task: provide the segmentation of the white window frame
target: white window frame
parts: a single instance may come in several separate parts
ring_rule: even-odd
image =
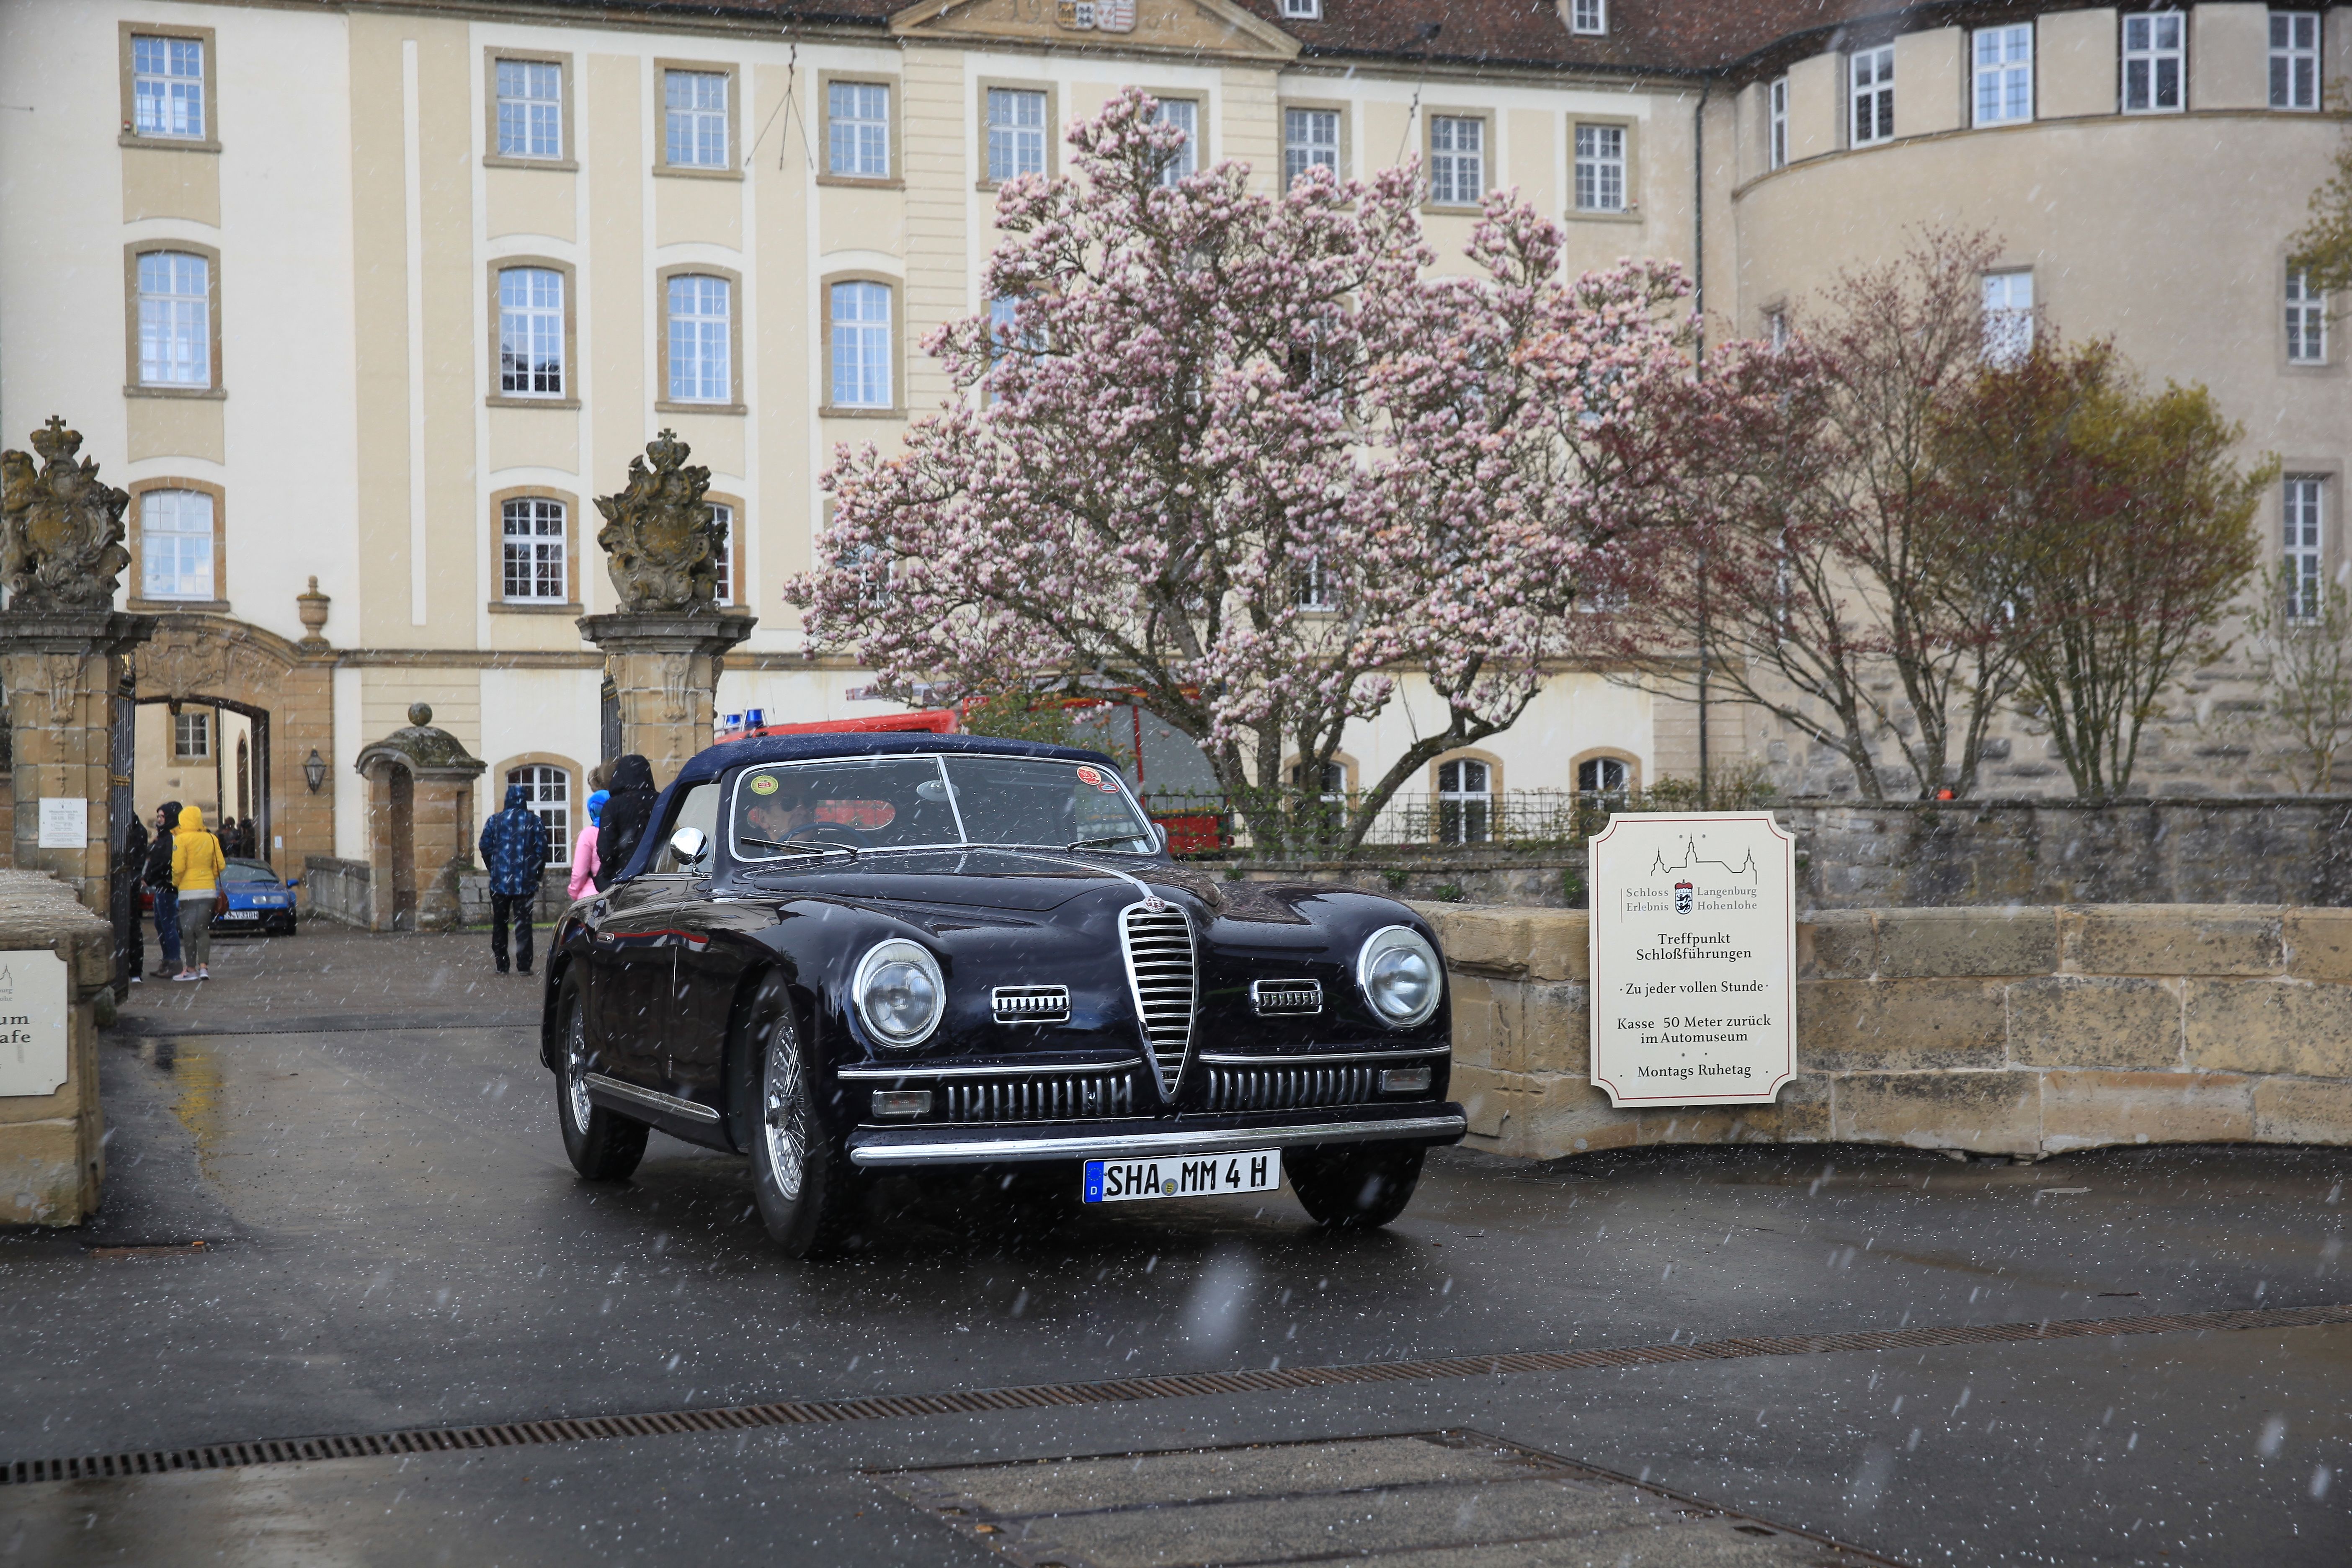
[[[542,495],[509,498],[500,503],[500,599],[509,604],[565,604],[569,597],[568,560],[568,510],[564,501]]]
[[[2324,542],[2326,475],[2291,474],[2283,478],[2281,493],[2283,562],[2287,591],[2286,615],[2291,620],[2305,621],[2317,619],[2323,611],[2326,588]]]
[[[1607,32],[1607,19],[1606,0],[1571,0],[1570,14],[1570,29],[1572,34],[1582,36],[1604,36]]]
[[[1772,79],[1768,88],[1768,168],[1775,170],[1786,167],[1789,162],[1789,110],[1790,79],[1784,76]]]
[[[1855,147],[1876,145],[1895,138],[1895,49],[1892,44],[1854,51],[1849,58],[1849,145]]]
[[[142,492],[139,524],[141,531],[141,598],[152,600],[209,602],[218,599],[215,552],[216,518],[214,497],[202,489],[156,489]]]
[[[1310,612],[1330,612],[1339,609],[1339,587],[1335,575],[1318,554],[1309,554],[1303,565],[1295,590],[1295,602],[1297,608]]]
[[[731,404],[733,388],[731,357],[732,286],[729,279],[703,273],[677,273],[668,279],[666,291],[668,361],[665,373],[669,403]]]
[[[1983,357],[1988,363],[2003,367],[2013,365],[2030,351],[2034,340],[2033,274],[2029,268],[1985,273],[1982,277]]]
[[[1573,148],[1572,167],[1575,207],[1581,212],[1622,213],[1627,210],[1628,174],[1627,129],[1623,124],[1577,122],[1572,127]]]
[[[1183,142],[1161,171],[1159,183],[1164,187],[1170,187],[1198,172],[1200,162],[1200,133],[1201,106],[1199,100],[1179,97],[1159,100],[1151,116],[1154,124],[1176,124],[1185,134]]]
[[[495,58],[497,153],[498,157],[541,161],[560,161],[564,157],[562,111],[563,68],[558,61],[504,58]]]
[[[2126,13],[2120,19],[2121,74],[2119,98],[2121,111],[2126,114],[2172,113],[2184,110],[2186,95],[2187,16],[2180,10]],[[2170,67],[2168,84],[2165,67]]]
[[[894,406],[894,377],[891,359],[894,292],[891,285],[866,278],[838,280],[829,285],[827,305],[830,324],[829,405],[838,408],[887,409]],[[845,304],[854,307],[852,314],[843,315]]]
[[[713,521],[719,526],[719,535],[714,549],[714,600],[720,607],[735,604],[733,547],[736,508],[730,502],[709,502]]]
[[[571,803],[572,783],[570,770],[551,764],[530,763],[509,769],[504,779],[509,789],[520,784],[527,791],[525,805],[547,826],[549,840],[549,868],[569,869],[572,843]]]
[[[2320,13],[2274,10],[2269,13],[2268,100],[2270,108],[2298,112],[2316,112],[2323,105],[2320,58],[2323,33]]]
[[[663,88],[666,164],[673,168],[725,169],[731,167],[730,93],[730,76],[729,72],[665,67]],[[687,102],[678,102],[680,86],[688,86]],[[715,83],[716,103],[703,100]]]
[[[1042,89],[990,87],[986,90],[985,113],[988,129],[988,177],[991,184],[1001,184],[1026,174],[1044,174],[1046,166],[1047,93]]]
[[[1281,15],[1286,20],[1321,20],[1321,0],[1283,0]]]
[[[1437,765],[1437,837],[1440,842],[1450,844],[1485,843],[1493,840],[1494,764],[1479,758],[1456,758],[1443,760]]]
[[[2310,288],[2306,268],[2290,264],[2285,270],[2284,308],[2288,363],[2301,365],[2320,365],[2327,363],[2326,294]]]
[[[1975,29],[1970,39],[1972,125],[1979,127],[2030,122],[2034,117],[2034,25],[2023,22]]]
[[[839,80],[827,83],[827,114],[828,173],[836,177],[889,180],[891,166],[889,85],[884,83],[860,80]]]
[[[1487,122],[1478,116],[1432,115],[1430,129],[1430,202],[1436,205],[1472,207],[1481,205],[1486,190],[1485,131]]]
[[[190,706],[173,714],[173,755],[174,762],[209,762],[215,760],[213,709]]]
[[[208,388],[212,385],[211,262],[207,257],[189,252],[153,249],[137,256],[140,384],[143,386]]]
[[[1340,161],[1341,111],[1335,109],[1307,108],[1286,108],[1284,111],[1284,184],[1286,190],[1312,166],[1329,169],[1334,184],[1341,177]],[[1326,129],[1328,132],[1328,140],[1318,133]]]
[[[205,100],[204,40],[177,35],[131,34],[134,134],[144,139],[205,141],[209,109]]]
[[[521,266],[499,268],[499,395],[503,397],[562,399],[565,395],[567,370],[564,353],[565,305],[562,272],[546,267]]]
[[[1633,776],[1633,765],[1621,757],[1593,756],[1584,759],[1577,764],[1576,794],[1601,799],[1624,800],[1631,792]],[[1588,789],[1583,781],[1584,771],[1592,770],[1597,784]],[[1609,772],[1613,769],[1618,776],[1613,784],[1608,782]]]

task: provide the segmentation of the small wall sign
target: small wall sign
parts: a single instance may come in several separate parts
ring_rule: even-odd
[[[1763,813],[1618,814],[1591,843],[1591,1082],[1608,1093],[1614,1106],[1768,1103],[1794,1074],[1794,839]]]
[[[52,1095],[68,1078],[68,992],[67,962],[50,950],[0,950],[0,1097]]]
[[[39,801],[38,837],[37,847],[81,849],[88,845],[88,801],[80,797],[41,797]]]

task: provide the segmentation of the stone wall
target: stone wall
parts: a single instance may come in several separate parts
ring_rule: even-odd
[[[364,930],[370,925],[371,868],[367,862],[311,854],[303,860],[303,895],[300,905],[304,918],[322,919]]]
[[[1798,838],[1801,909],[1904,908],[2024,904],[2212,903],[2352,906],[2352,796],[2169,797],[2095,806],[2066,798],[1871,804],[1800,800],[1773,807],[1776,816]]]
[[[98,1088],[94,1000],[110,986],[113,964],[113,933],[105,921],[80,906],[74,888],[43,872],[0,870],[0,952],[57,952],[68,963],[68,1079],[51,1094],[0,1096],[0,1224],[79,1225],[99,1207],[103,1173],[103,1120]]]
[[[1332,883],[1412,900],[1558,909],[1581,907],[1585,894],[1586,851],[1580,843],[1542,855],[1520,857],[1493,854],[1415,854],[1339,861],[1301,863],[1245,860],[1203,863],[1225,875],[1263,881]]]
[[[1454,996],[1454,1097],[1469,1110],[1468,1146],[1538,1159],[1654,1143],[1854,1142],[2032,1158],[2095,1145],[2189,1142],[2352,1144],[2352,910],[2236,904],[1825,911],[1799,922],[1799,1075],[1770,1106],[1615,1110],[1589,1081],[1589,943],[1582,913],[1443,904],[1417,906],[1440,931]]]

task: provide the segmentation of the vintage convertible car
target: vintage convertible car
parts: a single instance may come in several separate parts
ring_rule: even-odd
[[[606,892],[574,903],[551,939],[541,1037],[569,1156],[586,1178],[621,1180],[639,1163],[650,1128],[751,1157],[759,1212],[779,1245],[797,1257],[847,1239],[869,1175],[938,1168],[1060,1166],[1072,1200],[1087,1202],[1268,1191],[1285,1177],[1311,1216],[1338,1228],[1385,1225],[1409,1203],[1427,1146],[1459,1141],[1465,1115],[1447,1100],[1451,1013],[1434,933],[1402,903],[1347,888],[1231,881],[1175,862],[1108,758],[1092,752],[971,736],[820,734],[746,740],[705,750],[662,795],[637,857]]]

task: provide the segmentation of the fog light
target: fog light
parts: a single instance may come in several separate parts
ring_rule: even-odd
[[[1390,1094],[1425,1093],[1431,1089],[1433,1079],[1433,1068],[1427,1065],[1415,1068],[1383,1068],[1380,1074],[1380,1086],[1381,1092]]]
[[[872,1096],[872,1113],[876,1119],[911,1119],[923,1117],[930,1113],[933,1097],[931,1089],[911,1090],[876,1090]],[[1426,1073],[1424,1068],[1423,1080],[1425,1086]]]

